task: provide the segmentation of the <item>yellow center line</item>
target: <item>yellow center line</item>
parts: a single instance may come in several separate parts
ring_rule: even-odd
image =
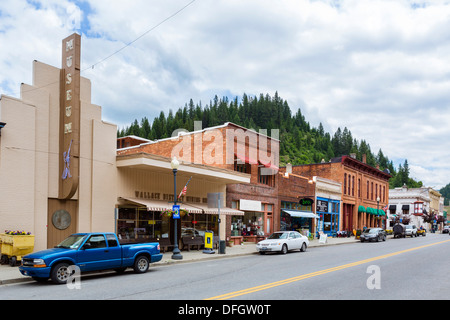
[[[205,299],[206,300],[224,300],[252,293],[269,289],[275,287],[284,285],[295,282],[329,273],[360,265],[378,260],[387,258],[395,256],[401,254],[409,252],[444,243],[450,242],[450,240],[447,240],[439,242],[430,244],[417,247],[375,257],[339,266],[294,277],[250,288],[238,291],[231,292],[226,294],[220,295]]]

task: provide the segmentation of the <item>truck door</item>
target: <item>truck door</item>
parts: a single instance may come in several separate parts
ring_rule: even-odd
[[[118,267],[120,266],[120,258],[117,260],[118,250],[121,250],[120,246],[113,247],[109,248],[104,235],[102,234],[92,234],[82,247],[78,250],[78,264],[82,271],[86,271],[106,269]]]

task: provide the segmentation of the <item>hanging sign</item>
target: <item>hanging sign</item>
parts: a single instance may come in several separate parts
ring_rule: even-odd
[[[78,188],[79,178],[80,135],[80,84],[81,36],[75,33],[62,41],[62,65],[60,87],[60,172],[59,199],[68,199],[72,198]]]

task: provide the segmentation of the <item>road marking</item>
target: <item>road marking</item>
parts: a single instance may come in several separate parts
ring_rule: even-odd
[[[274,282],[265,284],[258,286],[238,291],[231,292],[226,294],[220,295],[205,299],[206,300],[225,300],[248,294],[269,289],[275,287],[284,285],[310,278],[337,271],[371,262],[382,259],[384,259],[405,253],[448,242],[450,242],[450,240],[446,240],[439,242],[430,244],[417,247],[396,252],[380,256],[359,261],[335,267],[319,271]]]

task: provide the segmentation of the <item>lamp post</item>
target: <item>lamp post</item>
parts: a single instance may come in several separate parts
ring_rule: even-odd
[[[377,197],[376,199],[377,203],[377,215],[379,215],[379,204],[381,199],[379,198],[381,197]]]
[[[183,257],[180,252],[178,245],[178,241],[177,232],[178,234],[177,221],[179,219],[174,219],[174,246],[173,253],[171,257],[171,258],[175,260],[179,260],[183,259]],[[174,205],[177,205],[176,181],[176,176],[179,165],[179,161],[174,157],[171,162],[171,168],[173,169],[174,181]]]

